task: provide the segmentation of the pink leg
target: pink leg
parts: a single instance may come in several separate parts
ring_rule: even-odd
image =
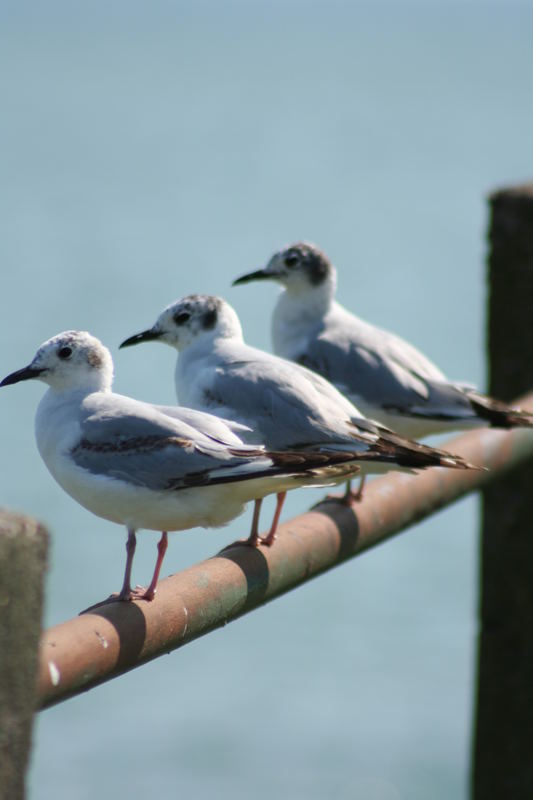
[[[238,540],[226,546],[223,550],[228,550],[232,548],[245,545],[257,548],[263,541],[259,535],[258,531],[260,512],[262,504],[262,499],[256,499],[254,502],[254,509],[251,530],[249,537],[244,540]]]
[[[136,547],[136,537],[135,530],[131,529],[128,529],[128,537],[126,545],[127,557],[123,585],[121,590],[117,597],[118,600],[125,601],[129,601],[132,599],[131,580],[131,575],[132,565]]]
[[[246,544],[253,547],[257,547],[261,543],[261,539],[258,533],[259,519],[262,502],[262,498],[260,499],[256,499],[254,503],[254,508],[253,517],[250,535],[249,536],[245,543]]]
[[[346,490],[344,498],[344,502],[349,505],[353,502],[360,502],[363,498],[363,494],[366,476],[362,475],[360,479],[359,487],[357,491],[352,491],[351,486],[351,481],[347,481]]]
[[[135,590],[133,593],[136,599],[141,599],[149,601],[152,601],[154,598],[161,568],[168,545],[168,535],[165,530],[162,534],[157,546],[158,554],[151,583],[145,591]]]
[[[279,520],[287,492],[285,491],[277,494],[277,502],[271,528],[268,534],[262,541],[263,544],[270,547],[275,541]]]
[[[363,475],[360,480],[359,488],[356,492],[351,489],[351,480],[348,480],[346,484],[346,489],[343,495],[329,494],[326,496],[326,500],[334,500],[343,504],[343,505],[350,506],[355,502],[360,502],[363,498],[363,493],[366,475]]]

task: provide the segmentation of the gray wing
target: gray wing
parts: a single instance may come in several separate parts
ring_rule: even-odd
[[[353,426],[348,427],[349,420],[356,418],[355,409],[336,389],[321,378],[308,370],[272,356],[264,358],[262,354],[257,357],[253,355],[237,360],[227,360],[198,381],[198,404],[225,418],[237,418],[254,430],[270,450],[283,450],[314,445],[353,442],[355,434]]]
[[[395,334],[371,324],[355,316],[339,305],[335,304],[330,317],[324,330],[330,338],[333,333],[333,342],[340,334],[340,342],[349,343],[383,360],[384,364],[390,364],[392,369],[400,370],[400,380],[409,383],[409,376],[426,381],[447,382],[446,377],[438,367],[426,356],[419,350],[408,342]]]
[[[95,404],[87,403],[82,406],[82,417],[80,423],[80,440],[71,450],[70,455],[76,465],[94,474],[118,479],[134,485],[161,491],[178,489],[217,482],[217,471],[225,471],[225,481],[229,470],[250,463],[250,458],[258,455],[256,450],[241,445],[240,449],[249,453],[249,457],[233,455],[228,448],[208,438],[183,421],[167,415],[153,406],[110,394],[108,398]]]
[[[408,343],[386,332],[369,325],[351,316],[350,325],[342,324],[327,327],[309,339],[304,349],[293,354],[293,358],[299,363],[321,374],[354,402],[392,413],[429,417],[433,419],[474,419],[476,415],[462,387],[446,381],[439,369]]]
[[[348,421],[332,429],[315,414],[315,409],[301,397],[301,389],[297,380],[284,385],[267,374],[263,364],[240,362],[217,370],[217,382],[212,388],[212,395],[226,401],[226,412],[236,416],[235,404],[239,403],[238,414],[244,419],[253,414],[254,424],[263,436],[270,451],[305,448],[323,450],[342,450],[351,452],[354,461],[379,462],[409,468],[419,468],[442,465],[466,468],[466,463],[460,458],[409,440],[367,419],[355,418],[353,422]],[[304,394],[313,397],[314,385],[311,379],[305,386]],[[290,371],[293,376],[302,375],[297,364]],[[312,376],[320,388],[323,383],[319,376]],[[251,379],[256,374],[256,381]]]
[[[248,427],[232,420],[225,420],[213,414],[181,406],[155,406],[159,411],[171,417],[187,423],[213,440],[229,446],[238,447],[243,444],[241,436],[253,434],[252,430]]]
[[[448,383],[439,383],[423,379],[419,376],[384,358],[361,347],[342,348],[324,338],[311,342],[305,352],[295,357],[298,363],[317,372],[333,383],[344,394],[353,399],[353,403],[362,402],[374,407],[395,412],[445,417],[462,416],[468,412],[472,413],[471,406],[461,387]]]

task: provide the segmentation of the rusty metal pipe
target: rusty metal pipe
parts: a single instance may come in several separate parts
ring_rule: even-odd
[[[455,438],[444,446],[474,463],[488,467],[490,472],[432,468],[415,475],[393,473],[373,481],[366,488],[364,501],[353,510],[334,502],[323,503],[312,510],[281,525],[274,547],[253,549],[238,544],[224,550],[216,556],[160,581],[154,602],[138,601],[103,605],[46,631],[41,640],[38,698],[39,708],[45,708],[80,693],[183,645],[229,622],[321,573],[374,546],[464,495],[489,483],[533,455],[533,431],[521,428],[510,431],[482,429]],[[522,407],[533,409],[532,393],[519,402]]]

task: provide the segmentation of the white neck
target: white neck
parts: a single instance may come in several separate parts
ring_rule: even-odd
[[[326,315],[334,302],[334,295],[335,285],[333,281],[326,281],[320,285],[313,287],[307,286],[306,291],[297,291],[286,289],[280,294],[272,316],[271,334],[274,352],[287,358],[293,358],[300,347],[300,338],[305,338],[309,330],[315,328]]]
[[[40,401],[35,418],[35,431],[38,449],[49,470],[56,477],[54,466],[54,454],[68,449],[76,441],[79,434],[78,411],[85,398],[94,392],[86,387],[79,387],[65,390],[49,387]],[[111,390],[106,388],[106,392]]]
[[[235,311],[230,307],[225,307],[220,315],[215,331],[213,333],[213,340],[216,341],[220,339],[233,339],[239,341],[243,341],[243,333],[241,324]]]
[[[285,287],[279,296],[274,311],[273,325],[280,322],[296,324],[298,320],[307,323],[311,321],[315,322],[326,314],[333,303],[336,286],[336,277],[334,273],[320,284],[314,287],[307,282],[303,283],[298,282]]]
[[[63,375],[57,374],[51,376],[50,380],[45,381],[49,387],[49,391],[57,395],[79,396],[81,398],[94,392],[107,392],[111,391],[113,377],[112,370],[92,370],[80,375],[79,373],[75,376],[77,380],[73,381],[73,374],[67,373]]]

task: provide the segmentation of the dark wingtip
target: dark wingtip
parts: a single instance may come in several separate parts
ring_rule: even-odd
[[[463,457],[451,454],[442,458],[441,466],[458,469],[480,471],[490,471],[488,467],[481,466],[465,460]]]
[[[153,341],[159,339],[161,334],[157,333],[153,329],[149,329],[142,332],[136,334],[126,339],[119,345],[119,349],[126,347],[135,345],[144,342],[149,341]]]
[[[533,413],[517,408],[512,407],[505,403],[489,396],[481,394],[470,389],[466,394],[476,414],[482,419],[488,422],[491,427],[509,429],[516,427],[533,427]]]

